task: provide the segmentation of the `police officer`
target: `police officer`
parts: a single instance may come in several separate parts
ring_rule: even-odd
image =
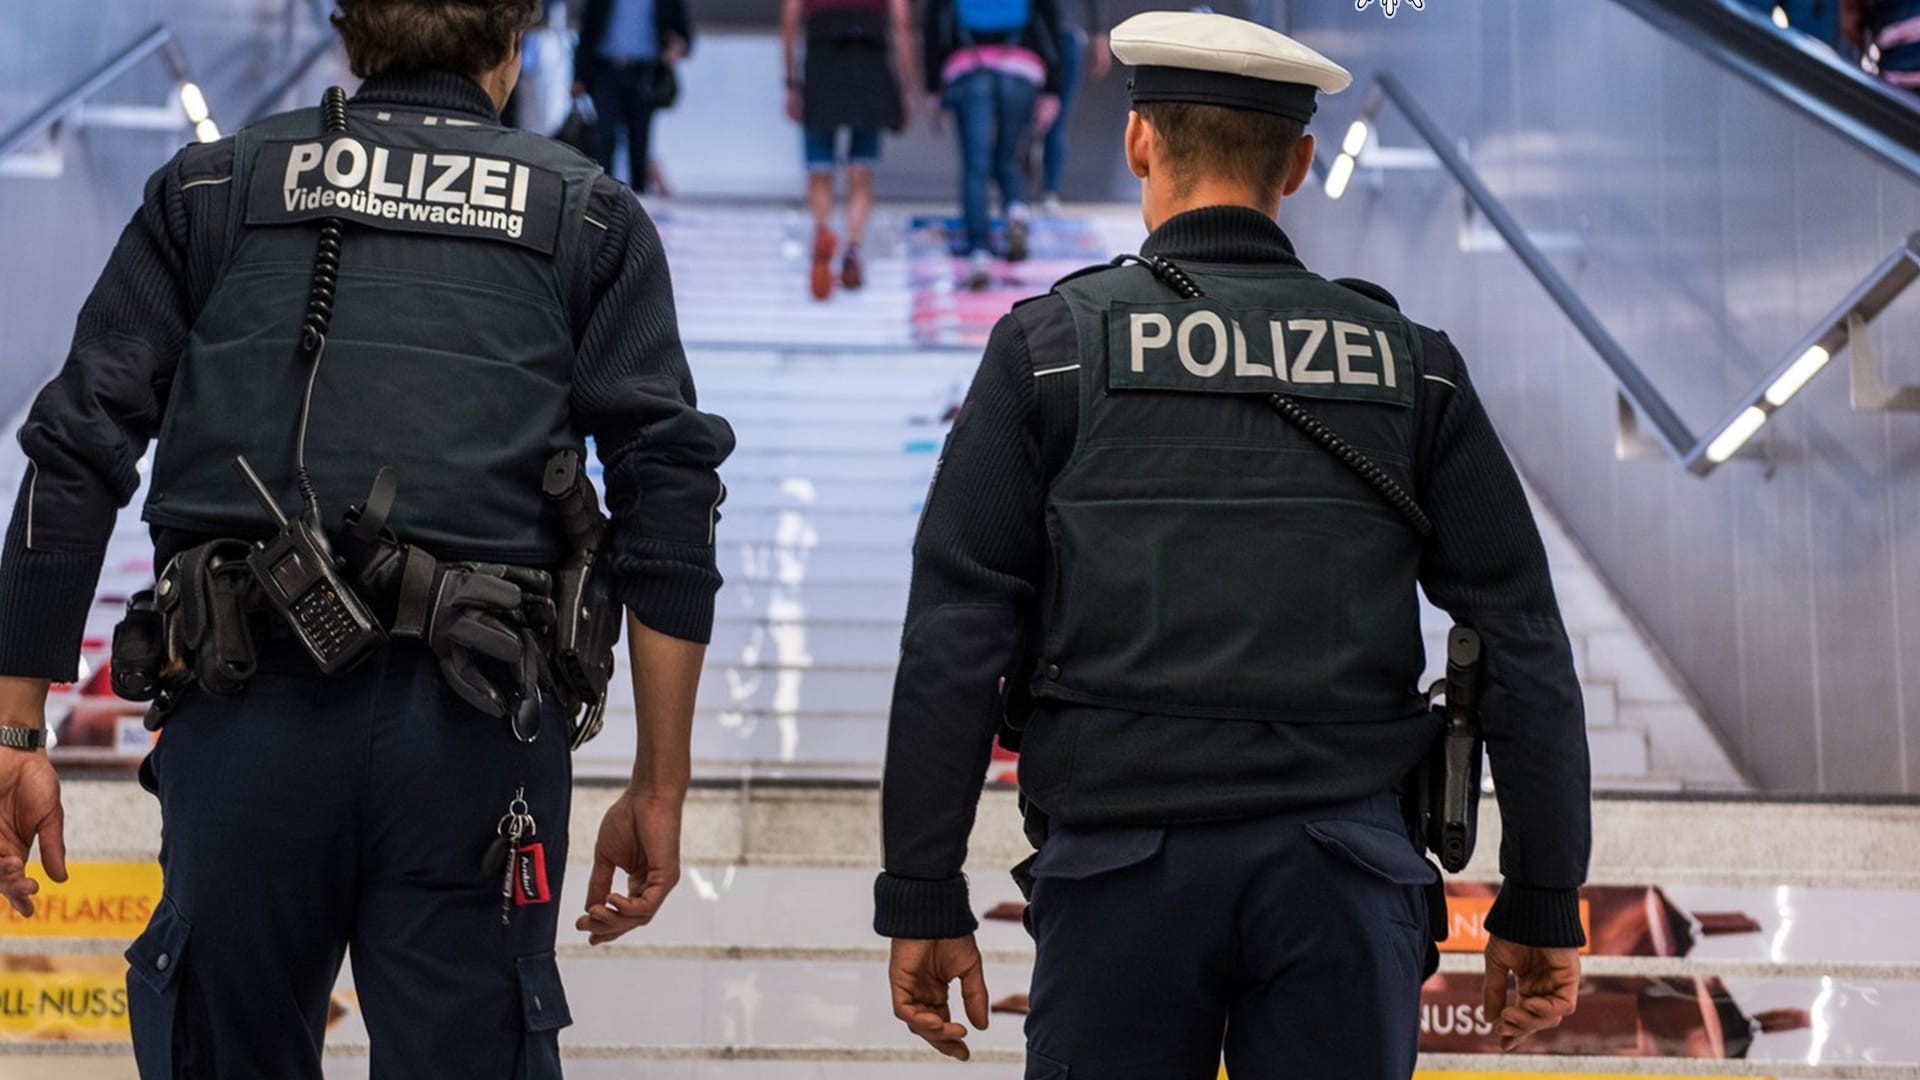
[[[1379,286],[1328,281],[1304,268],[1274,216],[1309,175],[1315,95],[1349,85],[1344,69],[1263,26],[1213,14],[1147,13],[1111,31],[1113,53],[1132,68],[1133,111],[1124,140],[1150,232],[1138,261],[1076,274],[1000,321],[949,439],[919,534],[883,787],[885,870],[876,884],[876,931],[893,939],[890,977],[896,1016],[941,1052],[964,1059],[966,1030],[948,996],[956,979],[967,1020],[985,1028],[989,1007],[962,866],[996,724],[1023,728],[1020,787],[1037,851],[1027,919],[1038,946],[1027,1031],[1029,1079],[1213,1078],[1223,1054],[1235,1080],[1281,1076],[1406,1078],[1415,1067],[1420,983],[1433,966],[1426,895],[1438,872],[1414,850],[1393,792],[1433,745],[1437,728],[1416,685],[1423,667],[1415,584],[1484,641],[1484,733],[1502,798],[1504,885],[1487,921],[1487,1015],[1509,1048],[1573,1011],[1583,936],[1576,903],[1589,849],[1588,768],[1580,697],[1541,542],[1516,477],[1449,339],[1404,317]],[[1346,450],[1338,455],[1306,430],[1318,425]]]
[[[592,437],[604,464],[615,594],[625,609],[639,730],[632,780],[601,823],[580,928],[599,944],[649,921],[677,880],[693,698],[718,584],[712,536],[731,428],[696,408],[659,236],[630,191],[560,144],[498,125],[539,0],[340,0],[334,20],[362,89],[179,153],[157,173],[84,308],[65,367],[37,398],[20,436],[30,461],[0,568],[0,891],[25,915],[37,887],[22,865],[37,834],[48,877],[65,876],[58,783],[41,747],[48,680],[70,680],[116,509],[133,496],[148,443],[157,440],[145,516],[155,540],[171,660],[191,666],[144,773],[162,804],[164,897],[127,957],[135,1052],[142,1077],[318,1079],[331,990],[349,946],[377,1077],[558,1077],[557,1032],[571,1021],[553,956],[569,825],[569,720],[546,665],[558,574],[573,549],[542,489],[545,468]],[[368,640],[341,582],[382,626],[368,656],[332,674],[333,660]],[[278,526],[235,472],[244,456],[288,523]],[[327,579],[315,534],[337,557]],[[263,598],[285,591],[291,618]]]

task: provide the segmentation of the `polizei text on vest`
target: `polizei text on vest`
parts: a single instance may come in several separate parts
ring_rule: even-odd
[[[530,167],[512,161],[459,153],[416,151],[366,145],[352,137],[292,145],[281,188],[288,213],[337,208],[396,221],[463,226],[498,231],[515,240],[522,236],[531,177]]]

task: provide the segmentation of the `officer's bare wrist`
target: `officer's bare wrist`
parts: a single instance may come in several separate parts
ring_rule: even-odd
[[[45,727],[45,707],[50,683],[47,679],[13,676],[0,676],[0,725],[28,728],[38,730]]]
[[[626,788],[627,795],[637,800],[657,804],[680,805],[684,803],[691,784],[685,779],[658,780],[635,776]]]

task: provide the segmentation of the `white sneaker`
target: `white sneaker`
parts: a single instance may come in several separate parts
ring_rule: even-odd
[[[1058,193],[1048,193],[1044,198],[1041,208],[1042,215],[1048,217],[1060,217],[1064,211],[1063,204]]]
[[[992,283],[994,259],[990,252],[983,250],[975,250],[969,257],[966,287],[973,291],[983,291]]]

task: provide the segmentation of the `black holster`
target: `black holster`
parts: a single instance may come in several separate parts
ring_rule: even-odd
[[[596,736],[601,729],[614,662],[614,651],[622,629],[624,607],[617,598],[612,560],[606,549],[607,523],[579,452],[566,449],[548,460],[543,479],[543,494],[558,515],[569,544],[568,560],[555,577],[556,622],[550,648],[554,683],[563,704],[575,717],[569,737],[574,749]]]
[[[143,590],[129,599],[127,615],[114,631],[112,683],[117,694],[129,700],[152,702],[144,723],[157,731],[189,684],[217,695],[232,695],[241,692],[257,668],[256,636],[265,604],[245,559],[252,546],[241,540],[215,540],[178,553],[165,567],[152,590]]]

